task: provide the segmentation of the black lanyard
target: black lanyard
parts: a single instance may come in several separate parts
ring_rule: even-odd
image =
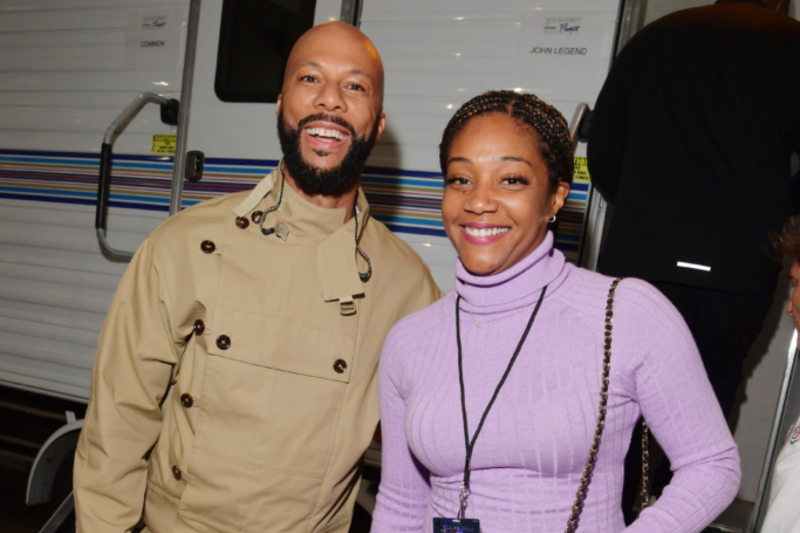
[[[482,416],[474,435],[470,441],[469,436],[466,405],[462,358],[462,348],[460,332],[460,307],[461,295],[456,298],[456,325],[459,379],[466,451],[466,455],[464,471],[464,477],[461,488],[459,513],[457,519],[463,519],[469,493],[470,465],[473,450],[476,441],[489,412],[508,376],[518,356],[535,319],[544,297],[547,286],[542,289],[540,296],[517,346],[515,351]]]

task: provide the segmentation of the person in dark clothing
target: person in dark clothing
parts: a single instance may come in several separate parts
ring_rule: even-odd
[[[662,291],[681,312],[695,338],[707,372],[724,414],[729,416],[741,378],[743,361],[757,336],[771,306],[780,266],[768,253],[768,238],[792,212],[791,154],[800,144],[800,22],[786,16],[789,4],[783,0],[722,0],[713,5],[678,11],[653,22],[636,34],[616,59],[595,105],[587,154],[591,181],[613,207],[613,216],[597,269],[604,274],[644,278]]]

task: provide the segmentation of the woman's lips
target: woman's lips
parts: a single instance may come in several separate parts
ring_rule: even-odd
[[[462,232],[465,238],[465,240],[471,244],[484,245],[494,243],[502,238],[510,228],[501,226],[478,227],[476,226],[461,226]]]

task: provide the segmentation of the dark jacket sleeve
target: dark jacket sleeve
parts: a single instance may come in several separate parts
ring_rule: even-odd
[[[623,64],[617,60],[611,70],[598,97],[591,121],[587,151],[588,164],[591,181],[609,203],[614,204],[621,175],[627,135],[627,100],[623,80]]]

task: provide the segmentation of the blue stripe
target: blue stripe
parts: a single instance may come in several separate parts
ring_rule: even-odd
[[[279,160],[242,159],[218,158],[212,158],[210,157],[205,159],[205,162],[212,165],[216,164],[221,165],[244,166],[263,166],[273,168],[277,167]]]
[[[443,179],[441,173],[437,172],[416,171],[403,169],[379,167],[364,167],[362,174],[374,174],[388,176],[406,176],[439,180]]]
[[[405,233],[423,235],[446,237],[444,230],[437,230],[426,228],[413,227],[397,225],[391,223],[383,220],[381,220],[391,231],[398,233]],[[376,216],[376,217],[379,221],[380,217]]]
[[[395,215],[375,214],[376,218],[383,221],[391,221],[394,223],[398,223],[414,225],[421,225],[442,228],[442,221],[438,220],[417,219]]]
[[[223,172],[239,174],[258,175],[264,176],[269,173],[272,169],[258,168],[238,169],[234,169],[230,167],[222,166],[214,166],[204,165],[204,172]]]
[[[402,185],[411,185],[423,187],[430,189],[439,191],[443,190],[443,184],[442,180],[437,180],[437,182],[431,185],[430,181],[416,179],[410,179],[403,177],[397,177],[381,178],[369,176],[362,176],[361,183],[364,184],[379,184]]]
[[[100,160],[100,153],[66,152],[38,151],[26,150],[8,150],[0,149],[0,154],[15,155],[53,157],[65,157],[83,159],[91,159]],[[166,155],[140,155],[120,154],[122,155],[113,154],[114,159],[137,161],[149,161],[172,162],[174,156]]]

